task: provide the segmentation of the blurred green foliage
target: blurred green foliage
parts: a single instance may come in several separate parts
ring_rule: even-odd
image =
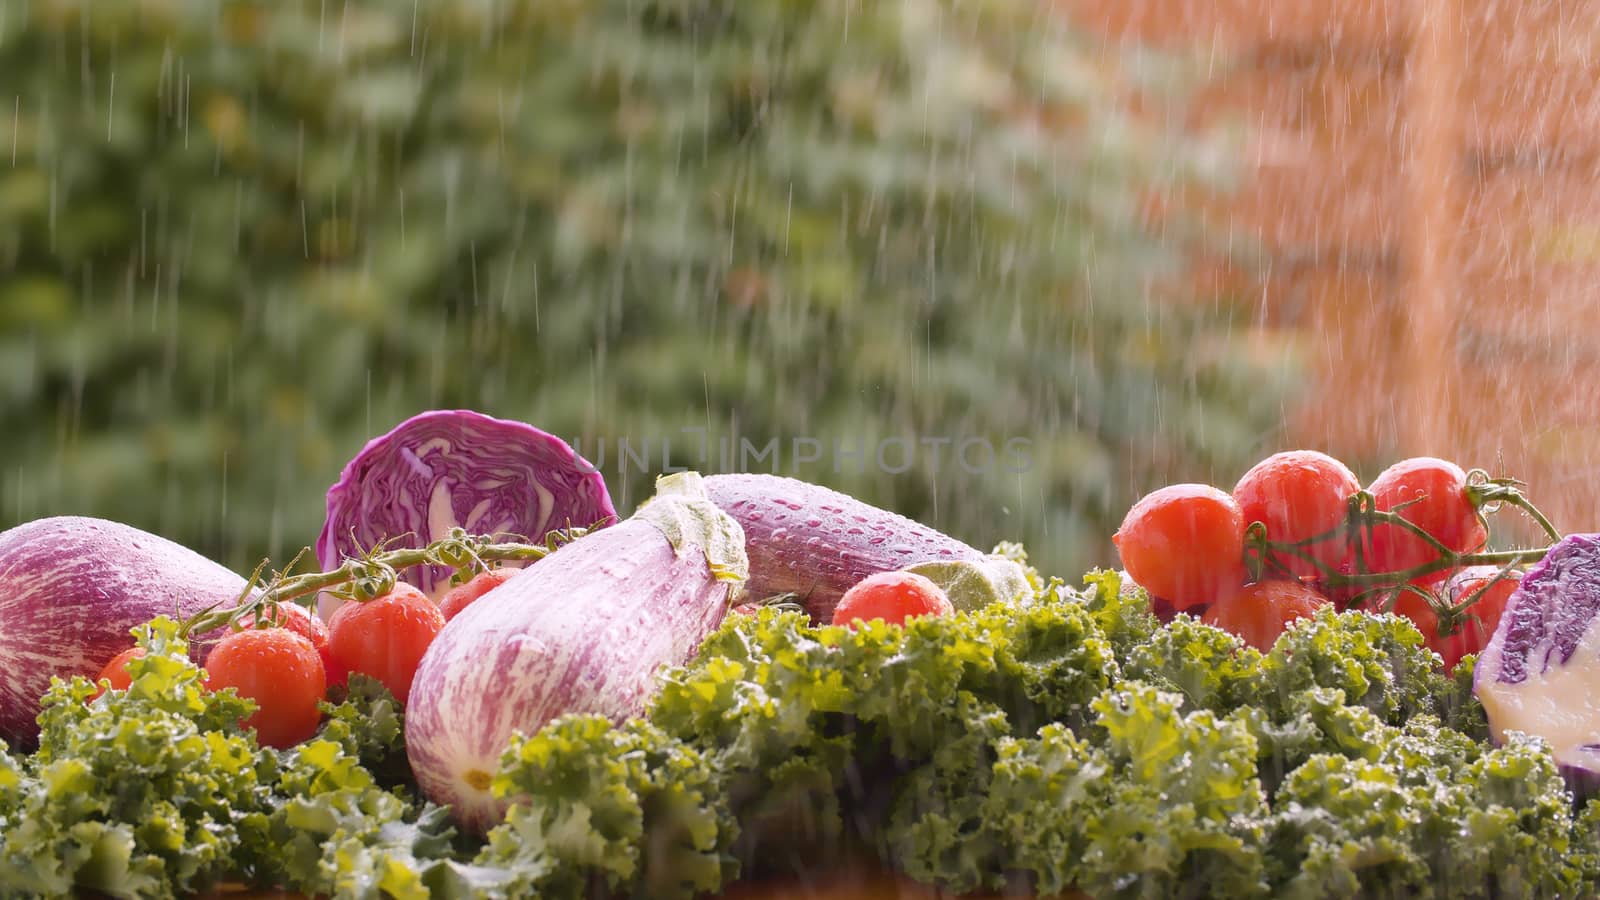
[[[1280,414],[1273,375],[1234,347],[1226,307],[1168,302],[1176,242],[1140,229],[1140,201],[1204,167],[1206,149],[1126,116],[1126,94],[1172,80],[1169,66],[1090,45],[1037,0],[390,0],[369,3],[31,0],[0,10],[0,509],[0,525],[69,511],[116,518],[170,535],[240,568],[269,553],[281,561],[317,534],[324,492],[363,441],[421,409],[462,406],[532,422],[598,455],[624,513],[646,494],[667,440],[672,464],[721,469],[718,447],[780,440],[780,454],[742,466],[817,479],[931,522],[978,545],[1020,537],[1047,569],[1072,569],[1099,555],[1132,496],[1166,479],[1237,475]],[[872,450],[892,436],[912,445],[910,471],[883,471]],[[619,466],[618,439],[651,449],[650,472]],[[796,438],[815,438],[820,458],[794,469]],[[980,438],[1000,452],[991,465],[977,444],[959,466],[953,450]],[[835,457],[833,442],[868,448],[865,460]],[[1011,439],[1028,441],[1026,467],[1004,451]],[[898,470],[906,445],[885,445],[885,462]],[[707,429],[709,460],[683,428]]]

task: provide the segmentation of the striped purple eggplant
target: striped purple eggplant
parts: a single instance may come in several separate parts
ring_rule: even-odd
[[[995,599],[1026,588],[1025,576],[1016,564],[988,555],[956,539],[907,518],[821,486],[790,478],[764,474],[725,474],[705,478],[709,498],[738,522],[745,532],[750,571],[747,593],[752,600],[791,593],[815,622],[830,623],[834,609],[846,591],[865,577],[885,571],[911,569],[932,578],[949,592],[958,609],[983,604],[980,598]],[[984,588],[969,602],[958,586],[967,583]]]
[[[424,795],[450,807],[458,824],[479,833],[499,822],[504,809],[490,793],[490,781],[514,732],[531,733],[566,712],[597,714],[619,720],[640,713],[655,692],[660,669],[688,662],[700,642],[721,622],[747,576],[744,537],[737,524],[706,499],[702,481],[696,473],[680,473],[659,479],[656,495],[628,520],[577,539],[494,589],[450,621],[431,645],[414,678],[406,719],[407,754]]]
[[[244,578],[185,547],[128,525],[95,518],[55,517],[25,523],[0,534],[0,700],[0,736],[14,745],[31,746],[37,737],[39,704],[53,677],[96,676],[115,655],[134,644],[129,630],[158,616],[187,617],[209,606],[234,603],[247,588]]]

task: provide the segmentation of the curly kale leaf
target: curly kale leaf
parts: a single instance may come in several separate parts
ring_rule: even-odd
[[[1581,880],[1581,889],[1575,892],[1577,896],[1594,897],[1600,890],[1600,796],[1591,796],[1582,804],[1573,826],[1570,862],[1577,867]]]
[[[147,655],[128,664],[132,682],[126,691],[109,691],[91,701],[97,688],[85,679],[55,680],[44,700],[40,748],[23,766],[9,760],[0,771],[0,810],[7,810],[0,833],[0,883],[23,893],[58,895],[87,890],[145,897],[169,897],[206,890],[231,871],[243,837],[242,822],[265,806],[271,767],[238,724],[254,707],[233,692],[202,691],[200,670],[191,663],[175,622],[162,617],[133,631]]]
[[[918,618],[902,626],[873,622],[854,629],[810,627],[803,616],[769,610],[727,624],[706,641],[692,666],[669,673],[650,713],[651,722],[711,754],[727,779],[732,806],[746,827],[739,854],[771,865],[786,860],[803,866],[788,848],[803,846],[825,856],[843,841],[859,837],[873,842],[887,818],[906,819],[915,792],[895,785],[902,776],[919,786],[948,776],[952,791],[931,793],[925,803],[965,805],[952,795],[980,788],[990,750],[980,742],[1061,719],[1081,725],[1093,719],[1089,704],[1115,681],[1118,666],[1083,599],[1051,590],[1020,604],[1002,603],[955,616]],[[950,868],[934,860],[935,837],[891,838],[884,850],[929,873]]]
[[[337,703],[323,702],[319,705],[326,717],[318,737],[340,744],[345,753],[359,760],[361,765],[372,773],[379,784],[389,788],[401,787],[413,791],[415,782],[403,747],[404,721],[400,704],[381,681],[361,673],[352,673],[341,690],[343,695]]]
[[[845,710],[869,726],[898,763],[918,763],[971,732],[972,700],[1001,713],[1012,729],[1030,733],[1042,724],[1061,720],[1079,726],[1091,719],[1090,702],[1114,682],[1118,670],[1111,646],[1102,638],[1090,613],[1078,600],[1048,591],[1023,605],[998,604],[960,616],[914,618],[902,627],[877,625],[856,630],[824,629],[820,639],[834,651],[818,662],[844,674],[854,696]]]
[[[1267,815],[1266,800],[1255,777],[1256,742],[1247,727],[1204,710],[1183,713],[1181,696],[1131,681],[1104,693],[1092,704],[1097,717],[1092,734],[1080,736],[1061,724],[1046,725],[1032,738],[1003,737],[992,742],[993,758],[988,776],[971,780],[976,801],[964,797],[963,817],[922,827],[945,826],[946,840],[939,846],[923,837],[923,844],[945,851],[943,856],[924,854],[933,864],[911,874],[951,881],[960,890],[976,885],[999,887],[1008,873],[1022,873],[1040,893],[1049,895],[1075,888],[1103,897],[1258,896],[1267,892],[1266,869],[1260,847]],[[907,820],[896,824],[902,841],[918,835]]]
[[[1041,895],[1050,896],[1068,891],[1089,877],[1084,863],[1094,839],[1087,822],[1090,813],[1103,809],[1115,788],[1113,782],[1115,765],[1103,748],[1091,745],[1060,724],[1043,727],[1033,739],[1005,738],[997,742],[992,781],[981,804],[985,838],[998,845],[992,854],[1006,867],[1026,872]]]
[[[1284,699],[1277,718],[1258,706],[1237,709],[1231,716],[1243,723],[1257,738],[1259,749],[1258,772],[1270,796],[1288,774],[1316,754],[1338,754],[1353,759],[1375,761],[1383,750],[1384,745],[1396,732],[1367,707],[1346,705],[1343,691],[1333,688],[1314,687],[1298,692]]]
[[[1546,743],[1514,734],[1501,746],[1489,750],[1465,769],[1464,779],[1470,792],[1449,832],[1449,857],[1436,865],[1436,873],[1461,887],[1464,896],[1500,897],[1574,895],[1584,876],[1580,863],[1571,856],[1573,828],[1571,796]]]
[[[516,739],[503,758],[493,788],[497,796],[512,803],[504,822],[492,830],[476,864],[508,873],[510,896],[587,897],[596,886],[623,896],[685,898],[717,890],[739,872],[729,849],[739,830],[728,811],[717,772],[698,752],[646,722],[635,719],[617,727],[599,716],[574,716],[561,717],[531,737]]]
[[[382,788],[349,749],[330,739],[316,739],[282,753],[273,810],[255,821],[255,866],[245,871],[257,883],[285,885],[306,893],[343,900],[418,900],[477,897],[503,890],[512,880],[508,873],[461,864],[453,859],[451,840],[453,833],[445,809],[431,805],[418,812],[404,798]]]
[[[1265,868],[1260,846],[1268,808],[1255,768],[1258,749],[1254,735],[1241,723],[1204,710],[1182,713],[1182,697],[1131,681],[1097,699],[1098,730],[1104,733],[1106,752],[1117,776],[1103,808],[1088,816],[1089,845],[1079,886],[1097,897],[1181,897],[1200,888],[1222,896],[1254,896],[1265,892]]]
[[[1322,754],[1313,756],[1288,776],[1278,793],[1272,827],[1277,892],[1286,897],[1362,896],[1477,897],[1572,895],[1582,878],[1581,864],[1568,856],[1572,826],[1569,797],[1551,756],[1541,743],[1516,737],[1504,747],[1489,749],[1424,717],[1390,732],[1376,760]]]
[[[965,691],[956,701],[970,728],[964,736],[937,749],[929,761],[901,776],[884,832],[888,855],[895,868],[921,880],[963,893],[981,888],[998,889],[1005,887],[1008,864],[1006,835],[988,809],[990,785],[999,743],[1010,740],[1004,714]]]
[[[1084,576],[1085,589],[1077,594],[1088,606],[1106,639],[1111,642],[1118,659],[1126,659],[1135,648],[1147,642],[1160,624],[1151,611],[1149,598],[1144,590],[1115,570],[1094,570]]]
[[[9,746],[4,740],[0,740],[0,834],[7,828],[15,817],[24,793],[26,780],[29,776],[21,762],[11,754]]]
[[[1280,713],[1287,699],[1311,687],[1341,689],[1347,703],[1365,706],[1389,724],[1399,724],[1418,713],[1439,713],[1437,697],[1445,693],[1446,684],[1437,656],[1425,647],[1422,636],[1408,619],[1388,614],[1375,616],[1358,610],[1340,614],[1325,606],[1314,616],[1295,621],[1262,661],[1263,685],[1262,703],[1270,713]]]
[[[870,729],[895,760],[916,763],[967,732],[966,715],[955,705],[962,690],[1001,709],[1015,726],[1031,731],[1046,721],[1089,719],[1089,703],[1114,682],[1118,670],[1111,645],[1101,635],[1092,612],[1081,599],[1051,590],[1023,604],[999,604],[956,616],[918,618],[902,626],[873,621],[855,629],[810,627],[803,616],[767,610],[727,624],[704,643],[694,665],[670,673],[651,711],[652,720],[677,736],[720,749],[727,764],[749,767],[776,764],[822,735],[838,734],[845,719]]]
[[[1124,666],[1124,674],[1129,679],[1142,681],[1181,693],[1191,706],[1225,712],[1256,702],[1261,684],[1261,654],[1234,635],[1202,623],[1187,615],[1180,615],[1155,631],[1148,640],[1133,648]]]
[[[1473,684],[1477,655],[1469,654],[1461,659],[1451,671],[1445,693],[1439,698],[1440,714],[1448,726],[1480,742],[1487,742],[1490,738],[1487,716],[1475,693]]]
[[[971,670],[962,684],[980,697],[991,701],[1008,714],[1015,733],[1033,734],[1041,725],[1060,721],[1079,728],[1092,719],[1091,702],[1120,677],[1115,648],[1104,635],[1092,611],[1079,598],[1056,587],[1040,592],[1031,602],[1013,608],[997,607],[971,618],[965,631],[954,628],[958,640],[991,641],[995,646],[995,671]]]

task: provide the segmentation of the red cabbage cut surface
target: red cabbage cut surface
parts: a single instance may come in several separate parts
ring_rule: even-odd
[[[1591,783],[1600,769],[1600,616],[1600,535],[1581,534],[1564,537],[1524,578],[1509,600],[1497,629],[1480,656],[1474,673],[1474,691],[1485,709],[1495,740],[1514,730],[1542,737],[1551,744],[1556,760],[1575,782]]]
[[[617,517],[602,476],[563,440],[520,422],[501,420],[468,410],[441,410],[419,414],[370,442],[347,465],[327,495],[327,520],[316,547],[320,564],[325,570],[386,540],[393,547],[418,547],[444,536],[457,525],[474,534],[492,534],[507,540],[538,542],[551,530],[609,524]],[[419,565],[401,574],[406,580],[433,596],[447,589],[451,569]]]

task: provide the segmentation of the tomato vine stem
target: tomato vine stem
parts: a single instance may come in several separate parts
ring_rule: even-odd
[[[392,591],[401,570],[425,564],[471,571],[486,569],[491,562],[539,560],[593,529],[573,528],[550,532],[541,544],[496,541],[492,535],[472,535],[457,527],[444,538],[419,548],[386,549],[380,544],[359,557],[349,557],[339,566],[328,571],[288,575],[306,551],[302,550],[285,569],[277,572],[257,591],[256,585],[267,565],[265,561],[255,570],[235,604],[209,607],[184,622],[183,634],[197,634],[232,625],[253,613],[326,591],[359,603]]]
[[[1260,578],[1268,571],[1280,577],[1296,577],[1283,561],[1291,558],[1307,562],[1316,572],[1314,579],[1325,587],[1362,588],[1351,601],[1356,606],[1381,597],[1375,608],[1391,612],[1401,593],[1412,592],[1424,598],[1439,618],[1441,635],[1453,631],[1464,618],[1466,612],[1496,582],[1508,577],[1514,569],[1543,557],[1551,547],[1490,551],[1478,548],[1463,552],[1454,550],[1400,513],[1416,499],[1387,510],[1378,509],[1373,494],[1364,490],[1350,495],[1343,522],[1331,529],[1295,542],[1270,541],[1263,522],[1249,523],[1245,535],[1245,562],[1252,578]],[[1468,472],[1467,495],[1480,518],[1505,506],[1514,506],[1536,522],[1553,544],[1563,535],[1523,492],[1524,483],[1509,477],[1494,478],[1481,468]],[[1391,526],[1412,534],[1431,548],[1435,558],[1403,570],[1366,572],[1366,552],[1376,528]],[[1413,582],[1420,578],[1473,565],[1498,565],[1500,572],[1456,603],[1448,602],[1437,593]],[[1352,550],[1353,571],[1344,571],[1322,560],[1311,548],[1331,542],[1346,543]]]

